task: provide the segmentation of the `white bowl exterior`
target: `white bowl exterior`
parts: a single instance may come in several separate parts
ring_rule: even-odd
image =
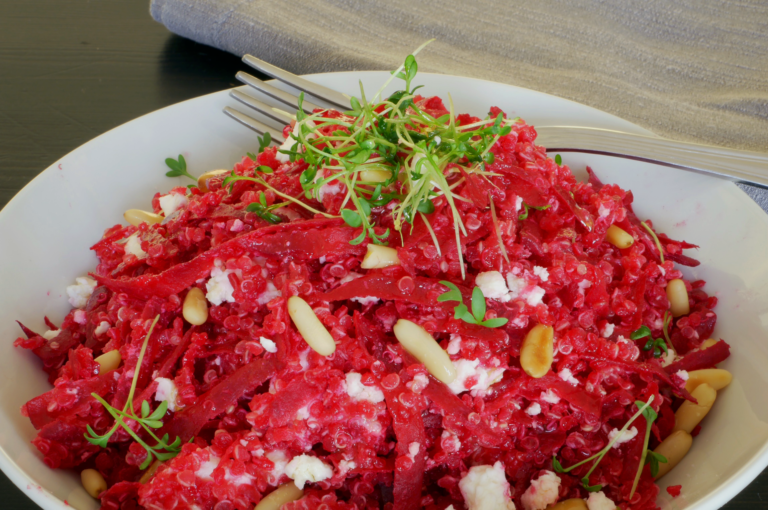
[[[5,291],[0,296],[0,372],[14,375],[0,380],[0,467],[17,486],[45,510],[92,510],[99,505],[84,492],[76,474],[47,468],[30,442],[36,432],[18,410],[22,404],[50,388],[35,356],[11,345],[21,332],[13,321],[19,319],[34,330],[44,332],[43,315],[58,323],[69,310],[64,287],[95,267],[96,259],[89,249],[107,227],[121,222],[124,209],[149,207],[153,193],[186,183],[180,178],[166,179],[164,158],[184,154],[193,175],[215,168],[230,168],[244,153],[257,147],[254,134],[221,114],[223,106],[245,109],[223,91],[162,109],[114,129],[60,159],[23,189],[0,213],[0,258]],[[718,508],[754,479],[768,463],[768,409],[765,393],[768,388],[768,350],[765,340],[768,321],[768,268],[763,255],[768,252],[768,216],[737,187],[727,182],[639,162],[600,156],[563,153],[564,162],[583,174],[584,165],[590,165],[605,183],[614,182],[633,191],[637,215],[651,219],[660,230],[703,247],[693,254],[703,265],[684,271],[687,276],[708,280],[706,290],[719,296],[717,335],[733,345],[732,357],[723,365],[736,376],[731,386],[722,391],[692,449],[679,467],[661,481],[660,504],[665,508],[707,510]],[[648,134],[645,130],[610,115],[573,102],[521,88],[462,77],[422,74],[423,93],[446,98],[450,91],[457,111],[483,116],[494,105],[535,125],[581,125]],[[310,79],[350,94],[358,94],[357,80],[361,78],[369,96],[390,76],[383,72],[316,74]],[[684,493],[673,501],[662,488],[682,483]]]

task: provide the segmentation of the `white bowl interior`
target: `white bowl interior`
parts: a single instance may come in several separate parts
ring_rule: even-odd
[[[21,332],[14,321],[18,319],[34,330],[44,331],[43,315],[58,323],[69,309],[64,290],[75,278],[94,268],[96,259],[89,249],[105,228],[121,222],[123,211],[129,208],[148,208],[153,194],[183,183],[181,179],[166,179],[164,158],[184,154],[193,175],[215,168],[230,168],[247,151],[256,148],[255,136],[220,113],[225,105],[243,108],[223,91],[165,108],[114,129],[60,159],[28,185],[0,212],[0,257],[5,291],[0,296],[0,373],[0,467],[25,493],[46,510],[95,510],[99,505],[84,492],[75,474],[47,468],[30,442],[36,432],[18,410],[25,402],[50,388],[35,356],[11,345]],[[702,246],[694,255],[703,265],[683,272],[708,281],[706,289],[719,297],[717,335],[733,345],[732,357],[723,365],[736,376],[731,386],[722,391],[688,457],[660,483],[662,487],[683,484],[683,495],[673,500],[662,490],[660,502],[664,508],[708,510],[718,508],[750,482],[768,463],[768,410],[765,393],[768,388],[768,346],[765,340],[768,320],[768,268],[763,255],[768,252],[768,216],[733,184],[645,163],[592,155],[563,154],[563,160],[578,172],[589,164],[604,182],[614,182],[634,191],[636,211],[641,218],[651,218],[659,230]],[[457,111],[483,116],[494,105],[533,124],[571,124],[647,133],[630,123],[582,105],[529,90],[469,78],[421,74],[425,94],[453,97]],[[369,96],[390,76],[383,72],[317,74],[311,79],[354,95],[361,77]]]

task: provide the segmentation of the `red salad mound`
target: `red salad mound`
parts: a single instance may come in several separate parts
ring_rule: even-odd
[[[434,194],[431,206],[398,230],[391,210],[399,199],[370,208],[371,231],[396,252],[399,263],[384,268],[362,269],[372,236],[359,240],[364,228],[338,216],[352,205],[343,180],[328,180],[311,199],[306,195],[305,158],[287,158],[273,146],[235,165],[233,175],[262,178],[223,184],[226,174],[210,179],[205,188],[177,188],[152,200],[154,211],[166,218],[160,223],[110,227],[92,248],[100,261],[93,273],[67,290],[74,308],[62,322],[41,335],[27,328],[15,344],[36,353],[54,388],[21,408],[38,432],[33,442],[50,468],[98,470],[109,488],[100,494],[102,509],[163,509],[250,510],[278,487],[294,482],[296,494],[283,510],[336,509],[542,509],[559,501],[581,497],[591,510],[620,507],[625,510],[655,509],[658,491],[647,463],[630,498],[646,443],[651,451],[672,432],[677,407],[690,395],[684,390],[688,371],[712,367],[730,354],[725,341],[701,348],[716,326],[715,299],[703,292],[704,281],[685,281],[690,312],[670,320],[666,283],[683,277],[678,266],[698,264],[682,252],[694,246],[647,229],[632,211],[633,193],[600,181],[590,169],[589,182],[577,182],[569,169],[548,158],[532,126],[510,119],[511,130],[494,140],[481,175],[470,172],[467,158],[452,162],[445,178],[452,189],[455,212],[444,194]],[[425,329],[449,357],[455,375],[447,385],[396,338],[393,328],[402,319]],[[335,350],[324,357],[307,344],[288,312],[288,299],[302,297],[333,339]],[[552,328],[552,361],[542,377],[532,377],[521,365],[521,348],[528,333],[538,324]],[[95,395],[116,410],[157,411],[155,437],[180,440],[175,449],[157,447],[167,458],[158,461],[136,438],[153,448],[156,442],[135,419],[122,426]],[[437,299],[452,289],[440,281],[453,283],[466,307],[476,287],[483,293],[487,310],[477,319],[455,312],[460,302]],[[183,304],[193,288],[204,294],[209,314],[203,324],[192,326],[183,314]],[[413,106],[437,119],[450,115],[440,98],[414,97]],[[612,224],[633,237],[631,247],[619,249],[605,239]],[[645,413],[620,432],[638,411],[637,401],[656,412],[648,437]],[[354,120],[339,112],[315,110],[315,122]],[[602,450],[619,435],[598,463],[566,469]],[[662,351],[646,344],[666,334],[672,348]],[[479,123],[481,119],[462,114],[453,119],[459,127]],[[112,367],[94,359],[114,350]],[[456,244],[455,214],[465,227]],[[114,429],[102,446],[86,439],[105,435]],[[644,325],[651,336],[631,338]],[[387,185],[396,192],[403,183],[399,180]],[[279,207],[286,195],[296,199]]]

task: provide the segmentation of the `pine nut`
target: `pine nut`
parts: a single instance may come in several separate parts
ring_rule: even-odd
[[[392,173],[387,171],[381,170],[363,170],[358,173],[358,180],[365,182],[382,183],[387,181],[392,177]]]
[[[626,232],[626,231],[615,225],[611,225],[608,229],[606,235],[606,240],[611,244],[620,249],[625,249],[631,247],[634,242],[633,236]]]
[[[383,268],[400,264],[396,249],[371,243],[367,247],[367,252],[361,264],[361,268],[366,269]]]
[[[661,478],[675,467],[681,461],[691,448],[692,442],[692,436],[684,430],[678,430],[669,435],[662,443],[657,446],[654,452],[662,455],[669,461],[665,463],[659,463],[659,470],[655,479]]]
[[[207,186],[208,180],[214,177],[219,176],[231,173],[227,170],[220,169],[218,170],[213,170],[205,173],[199,176],[197,183],[198,183],[198,188],[204,193],[208,192],[209,190]]]
[[[81,472],[81,481],[86,492],[94,498],[98,498],[99,495],[107,489],[107,483],[101,474],[96,469],[86,469]]]
[[[303,498],[304,490],[297,488],[293,481],[282,485],[268,495],[257,504],[253,510],[279,510],[284,504]]]
[[[404,349],[420,361],[435,378],[446,384],[452,383],[457,375],[456,370],[449,356],[426,330],[417,324],[404,319],[399,319],[393,328],[395,336]]]
[[[722,369],[702,369],[688,372],[689,379],[686,382],[686,389],[690,394],[694,390],[701,384],[706,383],[715,390],[718,391],[728,386],[732,380],[732,374],[726,370]]]
[[[573,498],[558,503],[552,506],[548,506],[545,510],[588,510],[588,506],[584,500],[579,498]]]
[[[104,353],[93,360],[100,365],[99,371],[99,375],[101,375],[116,369],[119,367],[122,360],[121,355],[118,349],[114,349],[114,350]]]
[[[707,339],[703,342],[702,343],[699,348],[702,350],[704,350],[715,345],[718,341],[718,340],[709,338],[711,339]]]
[[[323,356],[327,356],[335,352],[336,346],[335,342],[333,338],[306,301],[297,296],[293,296],[288,299],[288,311],[297,329],[305,341],[314,351]]]
[[[538,324],[528,332],[523,342],[520,353],[520,362],[523,369],[528,375],[534,378],[541,378],[550,370],[553,360],[553,327],[540,324]]]
[[[129,209],[124,214],[124,218],[130,225],[137,226],[143,223],[146,223],[150,225],[160,223],[163,221],[164,217],[158,214],[137,209]]]
[[[159,460],[155,460],[143,474],[139,480],[139,484],[144,484],[148,482],[157,471],[160,466],[161,466],[163,462]]]
[[[690,308],[687,290],[682,279],[673,279],[668,282],[666,290],[667,296],[670,303],[671,312],[674,317],[686,315],[690,312]]]
[[[696,405],[690,401],[685,401],[675,413],[675,425],[672,431],[683,430],[690,434],[693,430],[709,412],[715,402],[717,394],[715,390],[706,383],[701,383],[691,394],[697,401]]]
[[[208,315],[208,305],[205,295],[201,289],[196,287],[192,287],[185,297],[182,310],[184,319],[192,325],[202,325],[207,321]]]

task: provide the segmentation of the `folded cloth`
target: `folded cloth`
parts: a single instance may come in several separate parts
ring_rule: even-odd
[[[732,4],[718,0],[645,0],[637,3],[620,0],[539,0],[535,1],[485,0],[461,1],[389,0],[385,2],[352,0],[151,0],[150,14],[175,34],[239,55],[249,53],[298,74],[334,71],[394,69],[405,56],[429,38],[437,38],[419,57],[420,70],[470,76],[517,85],[563,97],[609,112],[670,138],[762,151],[768,149],[768,39],[765,35],[768,3],[754,0]],[[768,212],[768,193],[751,187],[749,193]]]

